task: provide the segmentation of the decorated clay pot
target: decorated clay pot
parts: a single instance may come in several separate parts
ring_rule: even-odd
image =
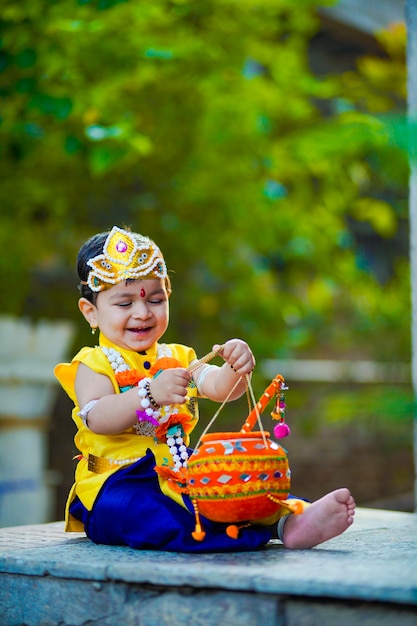
[[[205,434],[202,438],[200,447],[193,453],[188,462],[188,494],[197,503],[199,512],[210,520],[220,522],[236,522],[261,520],[270,516],[277,512],[287,498],[290,487],[290,472],[286,452],[278,443],[271,441],[269,432],[230,432]]]

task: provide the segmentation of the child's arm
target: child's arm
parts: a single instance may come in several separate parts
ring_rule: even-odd
[[[242,378],[241,382],[237,386],[232,395],[230,395],[229,400],[233,400],[238,398],[244,393],[246,386],[245,376],[250,375],[255,365],[255,359],[247,343],[239,339],[231,339],[224,344],[222,350],[218,353],[224,359],[225,363],[220,367],[212,367],[203,375],[204,379],[200,387],[201,394],[214,401],[220,402],[224,401],[238,380]],[[199,370],[195,370],[194,379],[198,382],[199,374]],[[213,350],[219,349],[219,346],[213,346]]]
[[[116,394],[110,379],[106,376],[95,372],[80,362],[77,370],[75,388],[78,403],[80,410],[93,400],[97,400],[88,413],[88,428],[98,434],[115,434],[123,432],[137,422],[136,410],[142,409],[137,387],[120,394]],[[152,383],[151,389],[153,397],[158,404],[182,404],[186,402],[187,386],[191,376],[185,368],[172,368],[161,373]],[[159,393],[154,392],[154,384],[159,381],[157,387]]]
[[[123,432],[136,423],[137,419],[136,411],[142,409],[137,387],[120,394],[115,393],[111,380],[107,376],[97,373],[80,362],[77,370],[75,388],[78,404],[81,410],[93,400],[97,401],[88,412],[88,428],[98,434],[115,434]],[[211,367],[204,379],[201,391],[209,399],[219,402],[224,401],[235,384],[254,369],[255,360],[249,347],[243,340],[233,339],[226,342],[219,353],[226,362],[220,367]],[[184,404],[187,400],[187,387],[192,375],[184,368],[173,368],[164,371],[159,375],[151,380],[150,389],[154,401],[159,405]],[[238,398],[243,394],[246,387],[244,377],[229,398],[231,400]],[[199,368],[194,375],[198,378]]]

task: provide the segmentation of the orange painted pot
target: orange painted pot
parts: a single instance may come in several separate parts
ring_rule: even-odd
[[[272,441],[268,432],[223,432],[207,434],[202,437],[200,446],[190,457],[188,463],[188,494],[197,503],[199,512],[210,520],[220,522],[236,522],[261,520],[277,512],[288,495],[290,487],[290,471],[285,450],[278,444]]]

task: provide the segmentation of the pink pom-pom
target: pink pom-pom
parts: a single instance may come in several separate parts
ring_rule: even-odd
[[[278,439],[284,438],[290,435],[290,429],[288,425],[284,422],[279,422],[274,428],[274,436]]]

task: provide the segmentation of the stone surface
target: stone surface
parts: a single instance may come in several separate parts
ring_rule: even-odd
[[[287,551],[277,540],[258,552],[197,555],[133,550],[128,548],[93,545],[83,534],[65,534],[61,523],[0,529],[0,624],[7,626],[43,626],[121,623],[134,626],[192,625],[288,626],[363,622],[378,625],[417,623],[417,518],[415,514],[365,509],[359,509],[354,525],[344,534],[312,550]]]

